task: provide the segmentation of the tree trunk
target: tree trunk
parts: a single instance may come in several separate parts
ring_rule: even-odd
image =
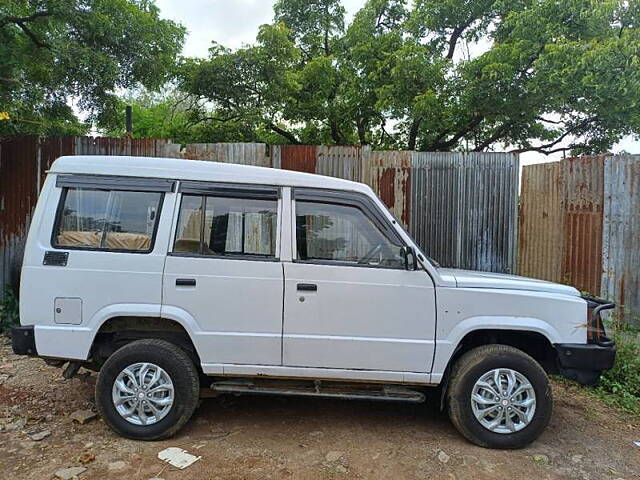
[[[409,131],[408,142],[408,150],[415,150],[417,141],[418,130],[421,122],[421,118],[415,118],[412,123]]]

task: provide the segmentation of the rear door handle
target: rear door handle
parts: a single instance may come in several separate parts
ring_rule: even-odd
[[[300,291],[317,291],[317,285],[315,284],[304,283],[301,283],[297,284],[297,290]]]
[[[179,278],[175,281],[176,286],[196,286],[196,279],[184,278]]]

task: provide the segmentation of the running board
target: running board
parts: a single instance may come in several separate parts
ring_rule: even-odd
[[[420,403],[425,401],[425,396],[422,392],[395,385],[378,385],[352,384],[336,382],[322,382],[318,380],[312,382],[296,381],[264,381],[242,380],[229,380],[212,383],[210,388],[217,393],[227,393],[240,394],[245,393],[256,394],[313,397],[323,397],[343,399],[360,399]]]

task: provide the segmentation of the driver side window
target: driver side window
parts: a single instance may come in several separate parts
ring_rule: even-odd
[[[356,266],[368,266],[404,269],[404,260],[402,254],[402,244],[397,240],[388,238],[364,212],[355,206],[309,201],[296,201],[296,234],[297,260],[308,262],[350,264]]]

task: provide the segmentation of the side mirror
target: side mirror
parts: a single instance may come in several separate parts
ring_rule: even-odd
[[[405,270],[418,270],[418,265],[417,256],[413,247],[409,246],[402,247],[402,252],[404,259]]]

